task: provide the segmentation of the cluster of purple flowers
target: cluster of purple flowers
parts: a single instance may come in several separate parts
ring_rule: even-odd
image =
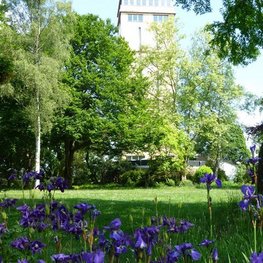
[[[67,184],[64,178],[62,177],[51,177],[49,180],[42,182],[41,181],[39,185],[35,186],[41,191],[46,190],[49,192],[53,191],[54,190],[61,190],[59,191],[64,192],[64,190],[68,188]]]
[[[55,254],[51,256],[52,260],[59,263],[76,262],[98,263],[103,262],[106,254],[110,255],[110,257],[119,258],[122,254],[127,253],[130,248],[135,254],[135,258],[139,261],[145,253],[149,259],[153,253],[154,247],[162,245],[163,240],[159,237],[162,230],[169,234],[178,233],[185,233],[194,225],[189,222],[184,220],[177,221],[173,218],[163,217],[152,220],[152,224],[146,227],[142,227],[135,230],[134,235],[125,234],[121,229],[122,224],[120,219],[116,218],[101,230],[97,230],[92,223],[100,213],[95,206],[87,203],[80,203],[74,206],[75,211],[69,211],[65,206],[60,203],[52,200],[49,205],[43,204],[37,204],[32,208],[25,204],[16,208],[22,214],[19,223],[23,228],[34,229],[38,231],[43,231],[48,228],[56,232],[61,230],[74,235],[79,239],[84,238],[84,234],[91,236],[97,241],[91,244],[92,251],[88,252],[84,250],[80,253],[68,255],[61,253]],[[161,262],[165,262],[169,263],[176,262],[181,258],[189,258],[195,261],[201,259],[201,254],[195,249],[191,243],[184,243],[171,248],[166,246],[166,254],[165,258],[160,258]],[[10,246],[19,250],[31,252],[32,255],[41,253],[46,245],[39,240],[31,240],[26,236],[22,236],[12,241]],[[0,231],[2,234],[6,233],[6,228],[4,224],[0,224]],[[25,259],[21,259],[17,262],[29,262]],[[45,262],[42,258],[39,263]]]
[[[0,203],[0,207],[6,208],[13,207],[14,207],[17,201],[17,199],[11,199],[7,198],[5,199],[1,202]]]
[[[41,253],[43,248],[46,246],[46,245],[41,242],[37,240],[33,241],[31,241],[26,237],[20,237],[11,242],[11,246],[19,250],[28,250],[32,252],[32,254],[39,253]]]
[[[103,251],[99,250],[92,252],[84,252],[77,254],[70,255],[62,254],[56,254],[51,256],[52,261],[56,262],[57,263],[80,263],[103,263],[104,261],[105,254]]]
[[[83,248],[78,253],[72,254],[67,254],[61,253],[62,249],[58,249],[56,254],[51,255],[49,260],[58,263],[104,263],[106,256],[110,262],[120,262],[121,255],[131,251],[133,252],[137,262],[149,262],[168,263],[197,261],[201,260],[201,254],[192,243],[186,242],[172,246],[171,243],[172,238],[171,236],[189,231],[194,226],[191,222],[184,220],[177,220],[173,217],[158,217],[152,218],[150,225],[135,229],[132,235],[125,234],[121,229],[122,224],[120,219],[116,218],[101,230],[95,228],[95,220],[101,213],[94,205],[83,202],[75,205],[72,211],[59,202],[50,200],[50,203],[44,203],[38,204],[31,208],[27,203],[16,208],[21,214],[19,222],[20,226],[29,229],[28,233],[33,229],[34,231],[41,232],[48,229],[55,233],[55,245],[60,243],[59,233],[63,233],[73,235],[79,240],[89,245],[89,248]],[[31,254],[30,259],[37,254],[42,257],[42,252],[47,245],[38,240],[33,240],[29,234],[30,238],[26,236],[18,237],[10,243],[10,246],[20,251]],[[245,211],[249,207],[262,208],[263,198],[255,194],[255,188],[252,186],[243,186],[241,190],[244,195],[243,199],[240,203],[240,207]],[[43,182],[37,187],[41,190],[46,190],[49,192],[56,189],[60,189],[63,192],[66,187],[65,180],[60,177],[54,177],[49,180],[47,184]],[[207,248],[211,248],[208,253],[209,259],[216,263],[219,259],[218,252],[214,245],[214,240],[205,239],[198,245]],[[223,186],[221,182],[214,174],[205,174],[200,181],[206,184],[208,192],[213,182],[219,187]],[[31,178],[43,180],[43,174],[31,172],[24,175],[24,182],[29,182]],[[16,199],[4,199],[0,204],[0,208],[5,209],[16,205]],[[251,263],[263,262],[263,253],[258,253],[254,252],[249,259]],[[8,232],[6,223],[0,223],[0,238]],[[32,261],[24,258],[17,261],[19,263],[27,263]],[[37,263],[45,263],[46,261],[38,258]],[[160,248],[164,251],[161,254],[155,253]],[[154,254],[155,261],[151,261]],[[0,255],[0,263],[3,262]],[[165,236],[170,237],[165,240]]]
[[[193,224],[188,221],[184,220],[177,222],[175,218],[171,218],[163,217],[163,226],[167,226],[167,231],[173,233],[184,233],[190,229],[190,228],[194,226]]]

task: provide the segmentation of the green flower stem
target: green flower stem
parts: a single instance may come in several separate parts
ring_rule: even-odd
[[[209,217],[210,233],[210,238],[212,241],[213,237],[213,232],[212,217],[212,200],[210,196],[210,189],[208,184],[207,186],[207,199],[208,205]]]
[[[252,222],[253,224],[253,228],[254,232],[253,230],[254,234],[254,252],[257,252],[257,221],[256,220]]]

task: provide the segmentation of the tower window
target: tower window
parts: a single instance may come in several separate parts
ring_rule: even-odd
[[[124,0],[124,5],[128,5],[128,0]]]
[[[128,21],[131,22],[143,22],[143,15],[141,14],[128,14]]]
[[[153,6],[153,0],[149,0],[149,6]]]
[[[159,5],[159,0],[154,0],[154,5],[157,6]]]
[[[154,22],[163,22],[167,20],[168,19],[168,15],[154,15],[153,18]]]

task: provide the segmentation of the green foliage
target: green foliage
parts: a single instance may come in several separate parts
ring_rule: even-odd
[[[196,14],[202,14],[213,11],[211,10],[210,0],[175,0],[176,5],[178,6],[182,6],[182,8],[187,10],[188,11],[192,9]]]
[[[213,37],[210,43],[218,52],[219,56],[222,58],[226,58],[234,64],[243,64],[245,65],[252,62],[258,57],[263,46],[262,33],[262,1],[229,0],[224,0],[221,10],[223,21],[216,21],[206,27],[212,33]],[[197,14],[203,14],[212,11],[211,6],[211,0],[175,0],[176,5],[181,6],[188,11],[192,9]]]
[[[243,184],[248,183],[251,181],[251,180],[247,173],[247,168],[245,164],[244,164],[241,163],[237,165],[237,170],[234,178],[234,182],[237,183]]]
[[[232,0],[225,0],[223,10],[222,8],[223,22],[215,22],[208,27],[214,36],[211,42],[212,45],[217,47],[220,57],[229,59],[234,64],[242,64],[246,65],[252,62],[258,57],[263,46],[262,33],[263,35],[262,22],[263,17],[262,10],[263,5],[261,1],[252,1]]]
[[[191,180],[185,179],[187,180],[182,180],[179,185],[181,187],[192,187],[193,186],[193,182]]]
[[[165,185],[173,187],[176,186],[176,183],[173,179],[169,178],[165,181]]]
[[[12,1],[6,0],[7,11],[13,14],[8,17],[9,22],[0,29],[1,36],[4,36],[5,45],[11,43],[10,48],[10,56],[6,56],[6,49],[0,50],[0,58],[5,56],[9,60],[3,60],[8,67],[6,69],[9,73],[4,72],[4,80],[10,82],[3,86],[3,100],[9,100],[8,96],[13,98],[20,107],[21,114],[26,121],[26,126],[23,128],[26,135],[30,129],[36,138],[26,143],[35,144],[35,148],[31,153],[26,155],[30,165],[26,165],[25,168],[32,167],[32,162],[31,155],[35,154],[35,170],[39,171],[40,167],[41,139],[41,135],[46,135],[50,130],[52,126],[52,121],[55,113],[62,105],[64,106],[67,100],[67,95],[61,83],[62,68],[64,71],[64,63],[67,59],[69,54],[69,46],[70,24],[66,24],[66,17],[69,17],[70,11],[68,3],[63,4],[55,1]],[[2,45],[2,41],[0,41],[0,48]]]
[[[98,17],[93,15],[85,15],[83,16],[77,16],[74,26],[74,36],[71,40],[72,53],[70,59],[67,63],[63,81],[69,89],[71,96],[71,100],[69,105],[63,109],[61,113],[57,115],[56,124],[52,132],[53,139],[58,143],[64,144],[65,166],[64,175],[70,183],[72,180],[72,162],[74,158],[74,154],[79,150],[85,150],[88,155],[100,156],[101,158],[106,155],[112,158],[121,155],[124,150],[128,151],[135,148],[143,133],[142,130],[146,107],[144,104],[145,87],[147,83],[140,72],[132,71],[133,55],[126,42],[117,34],[117,30],[108,20],[104,21]],[[109,177],[106,181],[113,181]],[[141,133],[135,133],[138,129]]]
[[[193,182],[198,183],[200,183],[200,178],[204,176],[204,174],[209,174],[213,173],[213,171],[209,166],[203,165],[199,167],[196,171],[193,178]]]
[[[127,171],[120,175],[120,181],[121,185],[126,186],[131,186],[133,187],[138,186],[142,186],[144,185],[145,177],[147,172],[146,170],[138,169],[133,169],[135,170],[131,170]]]
[[[227,181],[228,180],[228,176],[227,178],[225,171],[219,168],[218,170],[217,177],[219,179],[222,181]]]
[[[182,125],[193,142],[195,142],[195,149],[197,153],[206,155],[214,161],[213,167],[217,170],[220,162],[223,158],[227,158],[236,162],[248,154],[243,133],[237,122],[236,110],[240,100],[243,96],[243,88],[235,84],[234,79],[233,70],[230,64],[220,60],[216,52],[209,50],[209,43],[211,36],[206,33],[202,32],[195,36],[192,49],[190,51],[188,64],[185,64],[182,71],[182,84],[179,90],[178,107],[182,117]],[[237,151],[232,149],[238,149]]]
[[[3,56],[0,56],[0,85],[5,83],[9,81],[11,79],[13,71],[13,64],[11,60]]]

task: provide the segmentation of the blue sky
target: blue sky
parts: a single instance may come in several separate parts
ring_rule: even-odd
[[[262,71],[263,63],[263,54],[257,60],[257,61],[245,67],[239,66],[234,68],[235,74],[236,82],[241,85],[247,90],[259,96],[263,96],[263,75],[262,77],[263,69]],[[117,23],[117,11],[119,0],[72,0],[73,9],[80,14],[85,14],[90,13],[95,14],[104,19],[110,18],[112,22],[115,26]],[[221,16],[219,10],[220,6],[213,6],[213,11],[212,13],[199,16],[195,15],[193,12],[189,12],[183,11],[180,7],[176,7],[177,16],[179,20],[178,22],[181,27],[180,32],[186,35],[187,39],[190,43],[189,39],[195,32],[201,28],[206,24],[215,20],[220,20]],[[258,123],[262,117],[258,113],[254,116],[247,116],[243,113],[240,118],[244,119],[244,123],[249,125],[253,123]],[[221,1],[212,1],[213,3],[220,4],[223,2]]]

